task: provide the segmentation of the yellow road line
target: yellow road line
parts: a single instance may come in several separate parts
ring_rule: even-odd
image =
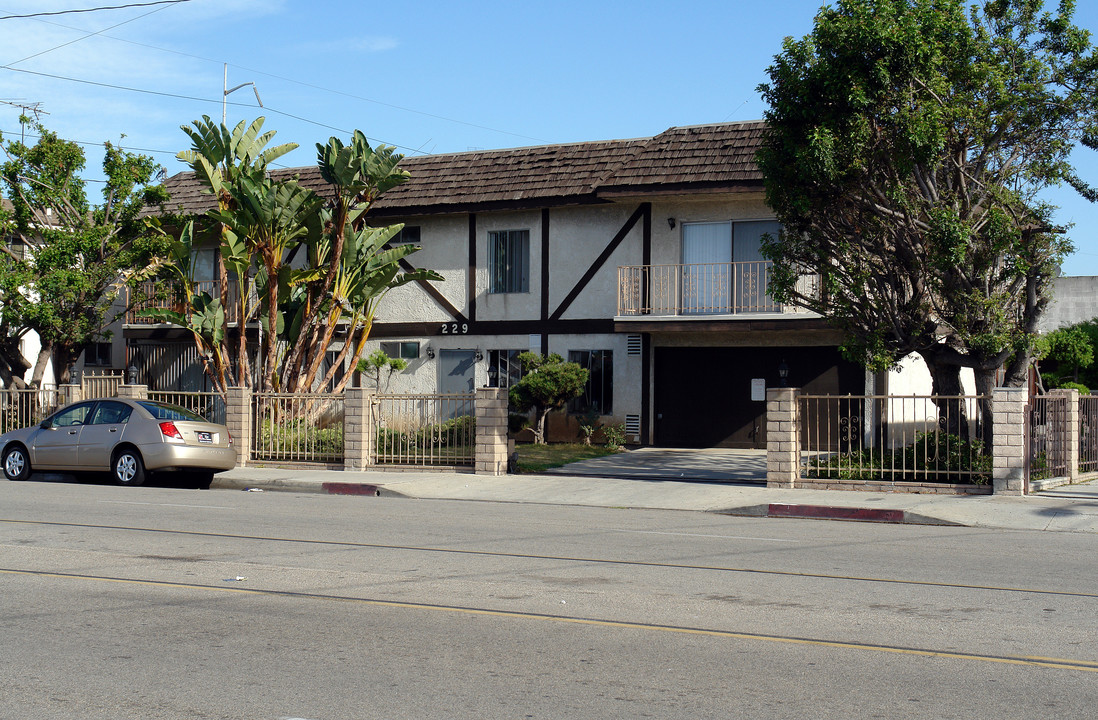
[[[0,574],[24,575],[64,579],[77,579],[153,587],[208,591],[263,596],[278,596],[346,602],[377,607],[423,610],[481,616],[546,621],[611,628],[654,631],[680,634],[803,645],[831,648],[882,652],[907,655],[1041,667],[1051,669],[1098,672],[1098,661],[1032,656],[998,656],[873,644],[685,627],[645,623],[582,618],[525,612],[371,599],[298,592],[235,587],[225,587],[164,581],[144,580],[0,568]]]

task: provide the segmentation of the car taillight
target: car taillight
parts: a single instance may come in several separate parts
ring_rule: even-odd
[[[175,440],[183,441],[183,436],[176,426],[173,421],[165,421],[158,424],[163,435],[167,438]]]
[[[231,446],[233,445],[233,438],[231,434],[232,433],[227,433],[228,439],[228,445]]]

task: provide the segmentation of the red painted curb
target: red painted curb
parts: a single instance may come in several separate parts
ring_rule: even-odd
[[[367,496],[380,496],[380,491],[378,487],[374,485],[353,483],[340,483],[336,482],[326,483],[321,484],[323,489],[327,494],[344,495]]]
[[[871,522],[904,523],[906,514],[901,510],[886,510],[867,508],[857,508],[805,505],[771,504],[768,507],[768,517],[795,517],[862,521]]]

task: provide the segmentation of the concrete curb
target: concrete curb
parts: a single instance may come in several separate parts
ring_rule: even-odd
[[[338,482],[319,482],[289,478],[267,479],[261,481],[251,480],[244,478],[215,476],[209,489],[226,490],[243,490],[281,492],[293,492],[314,494],[344,495],[370,497],[411,497],[402,493],[389,489],[384,486],[368,483]]]
[[[903,510],[870,508],[797,504],[770,503],[768,504],[726,509],[714,512],[727,515],[753,517],[795,518],[900,524],[963,526],[963,524],[931,517]]]

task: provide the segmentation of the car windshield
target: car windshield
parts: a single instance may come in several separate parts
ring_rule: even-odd
[[[207,422],[203,417],[192,411],[182,407],[165,403],[149,401],[138,401],[140,405],[151,413],[153,417],[159,420],[169,420],[192,421]]]

